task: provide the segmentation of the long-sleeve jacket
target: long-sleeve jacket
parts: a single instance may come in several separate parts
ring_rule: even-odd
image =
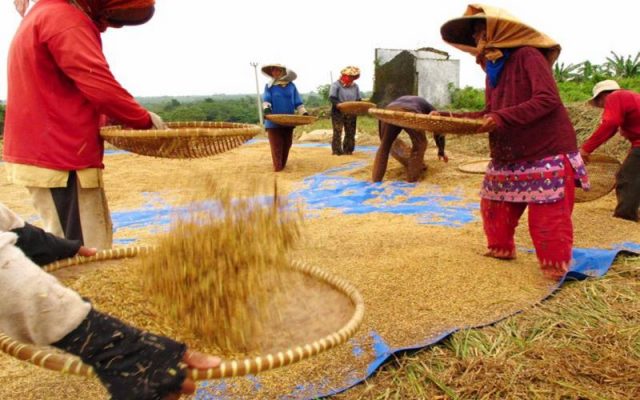
[[[455,114],[467,117],[479,117],[489,114],[494,118],[497,124],[497,129],[489,135],[491,158],[501,162],[524,161],[536,160],[555,155],[577,152],[577,142],[575,133],[567,112],[561,101],[555,81],[547,61],[538,49],[526,46],[514,50],[506,62],[496,87],[492,87],[487,80],[485,95],[486,106],[482,112]]]
[[[18,245],[21,239],[25,250],[34,258],[46,263],[69,255],[77,253],[76,245],[63,239],[57,240],[44,232],[27,224],[17,215],[0,203],[0,331],[22,342],[41,345],[53,343],[61,339],[76,328],[85,319],[92,306],[83,300],[77,293],[65,287],[53,276],[45,272],[28,257]],[[26,235],[18,238],[21,233]]]
[[[8,162],[64,171],[92,168],[102,168],[103,142],[99,134],[99,118],[102,113],[133,128],[150,128],[151,122],[149,114],[114,78],[103,55],[100,34],[93,22],[81,11],[65,0],[40,0],[33,7],[21,23],[12,42],[8,59],[8,92],[6,114],[3,158]]]
[[[598,127],[582,146],[582,149],[588,153],[592,152],[616,134],[619,128],[622,136],[629,140],[633,148],[640,148],[640,94],[627,90],[616,90],[608,95],[605,101],[604,109],[601,122]]]
[[[297,108],[303,105],[302,99],[294,83],[290,82],[284,86],[276,84],[270,86],[266,84],[263,95],[263,102],[271,104],[272,113],[277,114],[293,114]],[[265,128],[276,128],[280,126],[268,120],[265,120]]]

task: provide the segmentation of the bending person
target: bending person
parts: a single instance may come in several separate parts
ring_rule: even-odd
[[[616,189],[617,203],[614,213],[614,217],[620,218],[632,221],[639,221],[640,193],[640,94],[629,90],[622,90],[616,81],[606,80],[596,84],[593,89],[593,97],[589,102],[592,106],[604,109],[600,125],[582,145],[580,151],[583,158],[588,162],[590,154],[616,134],[620,128],[620,134],[630,142],[631,148],[620,169],[616,175]]]
[[[388,160],[390,154],[407,169],[407,182],[414,182],[420,179],[426,168],[424,161],[424,156],[427,146],[426,131],[403,128],[379,120],[379,128],[380,144],[375,157],[372,173],[372,181],[381,182],[387,170]],[[425,114],[429,114],[436,109],[423,98],[418,96],[402,96],[390,103],[385,109]],[[434,139],[438,148],[438,158],[446,162],[448,158],[445,153],[445,135],[434,134]],[[404,129],[411,139],[412,145],[410,149],[401,139],[396,138]]]

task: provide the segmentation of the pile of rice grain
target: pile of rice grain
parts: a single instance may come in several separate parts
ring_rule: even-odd
[[[245,352],[253,338],[259,335],[264,323],[278,317],[278,312],[267,307],[269,296],[277,296],[282,290],[284,284],[283,277],[289,269],[288,252],[299,236],[301,218],[299,213],[286,212],[285,203],[275,194],[264,201],[254,199],[233,199],[228,192],[218,190],[215,194],[216,201],[194,205],[186,217],[182,215],[173,224],[168,233],[159,237],[156,250],[142,260],[141,279],[144,290],[156,307],[176,324],[183,326],[211,345],[229,352]]]

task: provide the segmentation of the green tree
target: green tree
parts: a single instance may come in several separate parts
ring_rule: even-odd
[[[612,51],[611,50],[612,57],[607,57],[604,65],[608,70],[612,76],[625,78],[626,77],[632,77],[640,75],[640,52],[632,59],[630,54],[626,57],[619,55]]]
[[[557,82],[563,82],[572,80],[575,78],[576,72],[580,67],[581,64],[569,64],[567,65],[563,62],[557,62],[554,66],[553,71],[554,77]]]
[[[4,128],[5,110],[5,106],[1,104],[0,105],[0,137],[4,136],[3,135]]]
[[[317,87],[316,91],[321,98],[326,102],[330,101],[329,100],[330,86],[332,85],[326,84],[325,85],[321,85]]]

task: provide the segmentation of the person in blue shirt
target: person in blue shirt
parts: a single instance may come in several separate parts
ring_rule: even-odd
[[[261,71],[272,80],[265,86],[263,97],[263,109],[264,115],[273,114],[299,114],[308,115],[296,86],[293,82],[297,77],[295,72],[280,64],[270,64],[262,67]],[[270,145],[274,170],[276,172],[283,170],[286,165],[293,138],[293,127],[279,125],[269,120],[265,120],[265,128],[267,132]]]

